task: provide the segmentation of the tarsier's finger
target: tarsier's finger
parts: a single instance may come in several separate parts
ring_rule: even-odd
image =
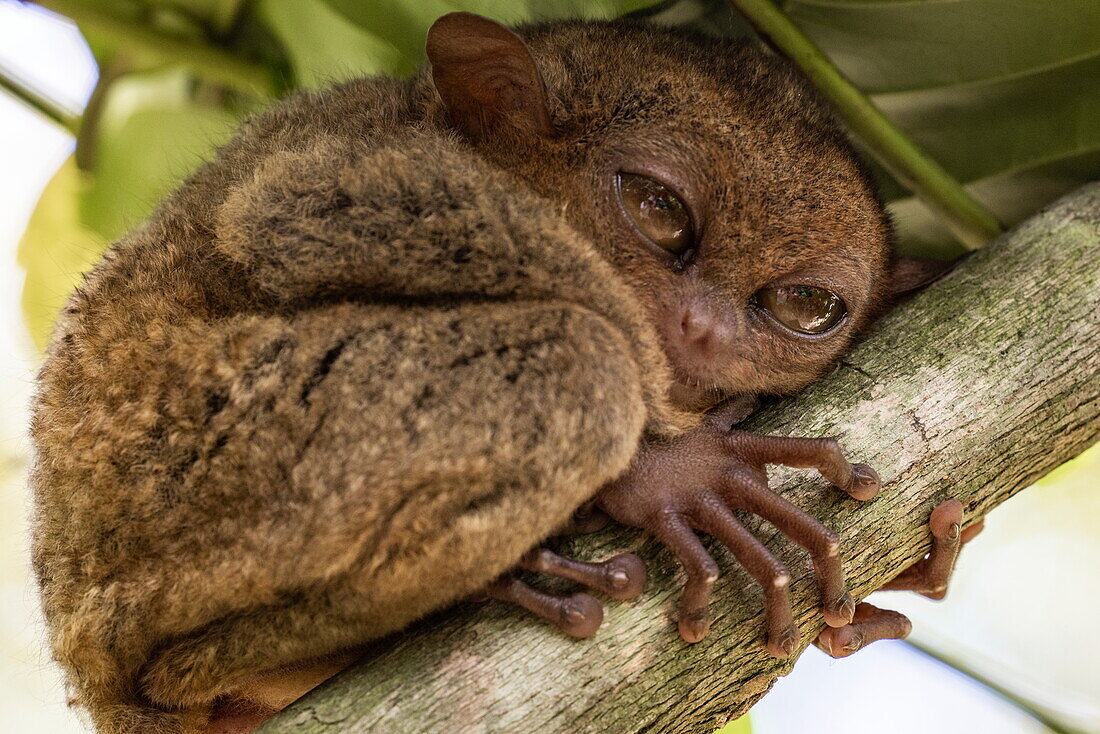
[[[821,593],[824,620],[831,627],[843,626],[851,622],[855,604],[846,587],[839,551],[839,537],[812,516],[773,492],[768,486],[746,475],[736,473],[730,476],[731,491],[739,500],[740,506],[770,522],[785,535],[810,553]]]
[[[831,483],[858,500],[869,500],[876,496],[882,487],[877,472],[865,464],[852,464],[847,461],[836,439],[764,436],[740,431],[730,431],[729,438],[730,443],[738,452],[743,453],[760,463],[775,464],[799,468],[815,468]]]
[[[881,588],[885,590],[911,590],[933,599],[944,598],[961,546],[977,535],[985,525],[981,521],[966,529],[962,530],[963,514],[962,504],[957,499],[948,499],[933,510],[929,523],[933,538],[932,549],[927,557],[915,563]]]
[[[582,592],[565,597],[552,596],[539,591],[511,576],[504,576],[491,583],[486,592],[490,598],[514,603],[545,619],[569,636],[580,638],[593,636],[602,623],[603,611],[601,604],[593,597]]]
[[[629,553],[619,554],[603,562],[591,563],[565,558],[545,548],[538,548],[523,556],[518,566],[525,570],[547,574],[571,580],[600,591],[617,600],[633,599],[644,590],[647,574],[644,562],[636,555]]]
[[[788,593],[790,575],[785,566],[755,537],[736,519],[719,497],[707,494],[700,503],[696,519],[703,530],[719,540],[731,551],[740,565],[757,581],[764,593],[767,631],[767,650],[776,657],[786,657],[793,653],[799,641],[798,630],[794,623]]]
[[[813,643],[833,658],[847,657],[871,643],[883,639],[902,639],[908,636],[912,626],[907,617],[895,611],[880,609],[868,603],[864,602],[857,605],[851,624],[837,628],[826,628]]]
[[[686,521],[680,515],[664,514],[651,530],[674,554],[683,566],[687,575],[687,581],[681,596],[678,623],[680,635],[685,641],[693,643],[702,640],[709,630],[710,622],[708,607],[710,592],[719,575],[718,565],[707,551]]]

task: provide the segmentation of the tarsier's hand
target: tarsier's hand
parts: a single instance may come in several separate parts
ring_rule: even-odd
[[[957,499],[950,499],[938,505],[932,512],[929,524],[933,540],[932,548],[928,555],[908,568],[883,586],[881,590],[912,590],[934,600],[943,599],[961,547],[975,537],[984,528],[984,521],[963,528],[963,506]],[[826,628],[813,643],[834,658],[847,657],[872,642],[883,639],[902,639],[911,631],[911,623],[903,614],[889,610],[884,610],[865,602],[857,605],[852,623],[838,628]]]
[[[838,536],[807,513],[776,494],[768,487],[765,464],[815,468],[829,481],[858,500],[872,499],[880,489],[879,477],[869,466],[848,463],[835,440],[762,436],[729,429],[729,422],[711,419],[701,427],[669,442],[648,444],[640,449],[628,471],[599,493],[596,504],[615,520],[648,530],[670,548],[684,566],[688,577],[680,603],[679,632],[688,643],[702,640],[709,628],[708,599],[718,575],[718,566],[693,531],[700,530],[720,540],[763,588],[766,603],[767,649],[774,655],[785,658],[797,648],[798,636],[788,596],[790,575],[782,563],[734,517],[733,510],[744,510],[763,517],[811,554],[820,589],[825,622],[831,627],[843,627],[852,622],[855,605],[846,588],[840,560]]]

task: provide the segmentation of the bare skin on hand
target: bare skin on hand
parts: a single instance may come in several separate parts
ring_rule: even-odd
[[[880,590],[903,590],[914,591],[930,599],[939,600],[944,598],[961,548],[980,533],[984,527],[984,520],[963,528],[963,508],[959,500],[949,499],[937,506],[931,514],[929,525],[933,540],[929,554],[886,583]],[[847,657],[873,642],[884,639],[903,639],[910,633],[912,626],[907,617],[895,611],[881,609],[867,602],[857,604],[851,624],[839,627],[825,629],[815,641],[815,645],[834,658]]]
[[[810,554],[819,584],[824,619],[833,628],[849,624],[855,604],[845,587],[838,536],[807,513],[775,493],[768,486],[765,464],[778,464],[815,469],[830,482],[857,499],[872,499],[880,489],[878,475],[866,465],[848,463],[835,440],[771,437],[706,425],[675,440],[648,446],[638,453],[628,472],[599,493],[598,503],[610,516],[626,524],[647,529],[673,551],[689,577],[680,602],[679,632],[688,643],[701,640],[709,629],[708,599],[718,575],[718,566],[694,533],[702,530],[722,542],[761,587],[765,597],[768,650],[781,658],[794,651],[798,638],[788,597],[789,571],[734,515],[734,511],[750,512],[764,518]]]

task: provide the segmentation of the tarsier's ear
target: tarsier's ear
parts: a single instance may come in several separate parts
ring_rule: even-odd
[[[890,286],[890,291],[894,297],[900,297],[921,289],[937,280],[953,268],[958,261],[945,261],[901,256],[896,259]]]
[[[509,131],[515,134],[553,135],[554,131],[548,110],[544,82],[524,41],[509,29],[491,20],[467,12],[455,12],[440,17],[428,31],[426,50],[431,64],[433,80],[454,125],[469,139],[476,142],[497,131]]]

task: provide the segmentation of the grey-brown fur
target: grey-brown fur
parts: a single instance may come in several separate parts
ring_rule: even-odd
[[[546,81],[557,139],[504,138],[473,146],[453,131],[427,74],[409,84],[378,78],[351,82],[318,95],[300,94],[248,122],[237,137],[106,255],[68,302],[41,373],[32,429],[36,449],[34,558],[54,654],[68,674],[75,698],[103,732],[192,732],[204,727],[213,698],[289,664],[327,655],[389,632],[487,585],[627,467],[642,437],[671,437],[698,421],[699,412],[730,392],[782,392],[804,385],[840,353],[883,298],[888,258],[888,227],[858,161],[814,96],[784,65],[749,46],[621,23],[536,26],[524,32]],[[711,229],[706,281],[710,294],[737,303],[775,272],[809,261],[853,282],[849,336],[801,349],[763,342],[693,401],[669,402],[672,373],[656,313],[684,287],[671,269],[627,246],[604,189],[608,151],[625,139],[707,170],[723,227]]]

